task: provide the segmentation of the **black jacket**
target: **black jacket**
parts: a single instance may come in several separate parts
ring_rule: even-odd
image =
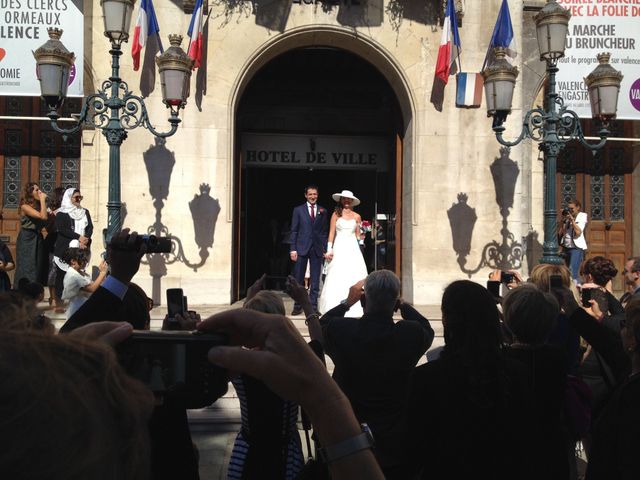
[[[60,258],[64,258],[65,253],[69,247],[70,242],[75,239],[79,239],[81,236],[74,231],[74,220],[66,213],[60,212],[56,214],[55,221],[57,232],[56,242],[54,248],[54,255]],[[93,232],[93,224],[88,210],[86,210],[86,215],[88,223],[86,227],[84,236],[90,239]]]

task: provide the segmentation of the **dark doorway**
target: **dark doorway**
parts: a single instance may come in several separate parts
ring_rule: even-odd
[[[383,168],[359,168],[353,165],[344,168],[338,165],[315,168],[303,165],[245,165],[241,153],[236,162],[236,192],[234,255],[235,259],[233,301],[244,297],[246,290],[262,273],[283,278],[291,271],[288,240],[292,209],[304,202],[304,187],[309,184],[318,185],[320,195],[318,203],[332,213],[335,204],[330,195],[345,189],[352,190],[362,203],[356,209],[363,219],[375,224],[377,214],[380,219],[385,215],[385,235],[394,249],[386,248],[386,258],[376,257],[375,235],[366,235],[364,256],[369,270],[382,266],[396,270],[393,233],[396,217],[397,174],[396,139],[402,129],[400,110],[394,94],[386,80],[373,66],[359,57],[339,49],[322,47],[294,50],[277,57],[256,74],[247,87],[238,109],[237,139],[247,134],[270,136],[302,135],[306,137],[341,138],[378,139],[383,141]],[[243,146],[239,145],[238,151],[243,153]]]

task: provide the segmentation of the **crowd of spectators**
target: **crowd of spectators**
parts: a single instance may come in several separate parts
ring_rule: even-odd
[[[347,290],[343,302],[321,316],[314,311],[305,288],[289,277],[287,292],[304,311],[310,339],[308,344],[285,314],[282,296],[264,289],[264,275],[249,288],[244,308],[227,310],[202,321],[195,313],[165,320],[164,328],[224,334],[227,342],[209,349],[208,362],[228,372],[241,406],[242,420],[228,468],[228,478],[453,479],[475,476],[496,479],[576,479],[575,447],[579,441],[588,456],[587,480],[640,478],[640,411],[640,257],[629,258],[622,273],[629,292],[621,301],[612,294],[611,283],[618,273],[610,260],[595,256],[582,263],[580,293],[567,266],[537,265],[526,282],[516,274],[500,292],[467,280],[451,282],[444,290],[441,303],[444,347],[426,363],[421,361],[435,337],[429,321],[401,297],[401,281],[389,270],[376,270]],[[44,298],[43,284],[22,277],[15,290],[0,293],[0,388],[2,416],[0,466],[3,478],[40,479],[198,479],[198,452],[191,439],[185,404],[144,385],[124,371],[114,351],[137,330],[149,330],[152,304],[142,289],[132,282],[147,247],[126,229],[113,237],[99,278],[93,282],[82,273],[88,258],[78,246],[66,258],[65,290],[73,281],[83,298],[57,334],[51,320],[36,307]],[[313,430],[315,467],[306,464],[298,429],[299,407]],[[358,301],[365,311],[361,318],[345,318],[345,313]],[[13,259],[4,257],[1,273],[13,268]],[[334,362],[333,378],[327,373],[325,354]]]

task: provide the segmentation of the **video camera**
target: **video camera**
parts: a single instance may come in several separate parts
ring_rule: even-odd
[[[566,207],[564,209],[563,207],[562,213],[561,211],[562,215],[562,216],[566,216],[570,214],[570,209]]]
[[[215,346],[228,345],[228,338],[222,334],[207,334],[199,332],[169,331],[134,331],[130,338],[117,345],[116,350],[120,363],[128,374],[143,382],[158,396],[170,397],[190,409],[207,407],[227,392],[229,380],[227,371],[210,363],[207,358],[208,350]]]

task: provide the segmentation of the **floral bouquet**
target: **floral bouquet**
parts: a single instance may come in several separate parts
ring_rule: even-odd
[[[363,220],[360,225],[361,238],[359,239],[359,243],[360,245],[364,245],[364,239],[367,233],[370,233],[372,230],[372,223],[366,220]]]

